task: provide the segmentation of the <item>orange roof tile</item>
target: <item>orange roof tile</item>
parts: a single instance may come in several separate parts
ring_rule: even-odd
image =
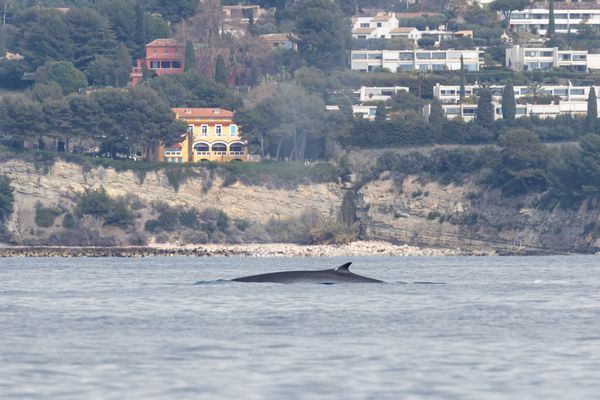
[[[354,34],[369,34],[373,32],[376,28],[356,28],[352,30],[353,35]]]
[[[213,118],[217,117],[224,118],[233,118],[234,112],[227,110],[219,108],[174,108],[172,109],[178,117],[183,118],[189,117],[196,118],[196,117],[203,118]]]
[[[178,47],[183,46],[176,39],[168,38],[159,38],[161,39],[156,39],[145,46],[150,47],[155,46],[168,47]]]

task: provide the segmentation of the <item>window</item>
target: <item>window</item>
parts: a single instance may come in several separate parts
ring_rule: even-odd
[[[201,126],[201,135],[204,136],[208,136],[208,125],[204,124],[202,125]]]
[[[446,53],[444,52],[441,52],[437,53],[432,53],[432,59],[446,59]]]
[[[585,90],[583,89],[571,89],[570,92],[571,95],[585,95]]]
[[[158,61],[151,61],[150,63],[150,67],[151,69],[155,69],[160,68],[160,62]]]
[[[573,57],[573,61],[586,61],[587,57],[585,54],[574,54]]]
[[[365,53],[353,53],[352,55],[352,59],[367,59],[367,54]]]
[[[230,136],[232,136],[232,137],[237,135],[237,125],[233,124],[229,126],[230,130]]]
[[[553,52],[551,51],[542,51],[541,54],[542,57],[551,57],[553,56]]]
[[[166,69],[170,68],[171,66],[171,62],[169,61],[161,61],[161,66],[159,67]]]
[[[442,71],[446,69],[446,66],[443,64],[433,64],[432,66],[432,70],[435,71]]]
[[[195,125],[192,124],[188,125],[187,132],[189,133],[193,133],[194,131],[194,126]]]
[[[419,59],[429,59],[431,58],[431,54],[428,52],[420,52],[416,54],[418,60]]]
[[[173,69],[174,68],[181,68],[181,62],[179,61],[172,61],[171,65]]]
[[[399,53],[399,59],[402,60],[412,60],[414,59],[414,55],[411,51],[410,53]]]
[[[382,23],[378,22],[377,25],[377,27],[382,27]]]
[[[555,89],[554,91],[554,95],[559,96],[567,96],[567,89]]]
[[[525,57],[537,57],[539,53],[538,51],[525,51]]]
[[[222,134],[222,125],[216,125],[215,128],[216,134],[217,136],[221,136]]]
[[[361,23],[360,26],[362,28],[367,28],[369,27],[369,23]]]
[[[478,64],[466,64],[465,66],[467,71],[473,72],[474,71],[478,71]]]
[[[446,108],[446,114],[451,115],[458,115],[460,112],[460,108],[458,107],[450,107]]]
[[[367,58],[370,59],[382,59],[382,54],[378,53],[379,54],[368,54]]]

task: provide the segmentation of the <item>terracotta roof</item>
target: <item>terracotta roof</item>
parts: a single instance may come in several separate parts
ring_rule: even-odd
[[[416,29],[416,27],[398,27],[391,30],[390,29],[390,33],[409,33]]]
[[[233,118],[234,114],[233,112],[228,110],[217,108],[174,108],[172,109],[178,117],[185,118],[190,117],[197,118],[195,117],[206,118],[216,117],[225,118]]]
[[[179,149],[183,148],[183,145],[180,143],[175,143],[177,144],[172,144],[165,147],[168,148],[179,148]]]
[[[284,42],[290,40],[291,40],[290,35],[286,33],[279,33],[275,34],[263,34],[259,36],[264,40],[268,42]]]
[[[393,17],[390,15],[378,15],[374,17],[373,16],[372,21],[378,22],[376,21],[388,21]]]
[[[183,46],[175,39],[169,38],[163,38],[159,39],[156,39],[145,46],[149,46],[174,47],[179,47]]]
[[[353,35],[354,34],[369,34],[373,32],[376,28],[356,28],[352,30]]]

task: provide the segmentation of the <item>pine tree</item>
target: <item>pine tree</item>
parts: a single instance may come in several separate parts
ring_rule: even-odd
[[[464,59],[461,53],[460,62],[460,100],[461,104],[464,100],[465,96],[465,80],[464,63]]]
[[[214,77],[214,79],[217,83],[221,83],[227,85],[228,83],[228,73],[223,56],[222,55],[218,55],[216,61]]]
[[[479,91],[479,95],[478,106],[476,112],[476,120],[478,124],[484,127],[489,128],[493,125],[494,121],[494,107],[492,101],[492,93],[488,90],[484,89]]]
[[[597,107],[597,100],[594,87],[592,86],[590,89],[587,102],[587,108],[586,127],[589,132],[595,133],[597,128],[597,120],[598,116]]]
[[[186,43],[185,52],[185,65],[184,67],[185,71],[195,70],[197,68],[197,64],[195,51],[193,43],[191,41],[187,41]]]
[[[515,119],[516,115],[516,104],[514,92],[514,88],[512,82],[509,82],[505,87],[503,92],[502,99],[502,107],[503,119],[511,121]]]
[[[554,4],[554,0],[549,0],[549,22],[547,32],[547,36],[555,33],[555,25]]]
[[[142,2],[138,0],[136,4],[136,34],[135,41],[137,46],[137,52],[136,57],[140,58],[144,57],[145,53],[145,47],[147,43],[147,34],[146,21],[145,10]]]

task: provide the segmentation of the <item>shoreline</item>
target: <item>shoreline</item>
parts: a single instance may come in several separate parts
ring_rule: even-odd
[[[291,257],[388,256],[449,256],[472,255],[495,255],[494,251],[484,252],[477,252],[463,251],[459,249],[423,248],[406,245],[395,245],[387,242],[369,241],[359,241],[341,245],[303,245],[283,243],[251,244],[227,244],[219,245],[215,244],[193,245],[159,244],[140,246],[95,247],[31,246],[16,246],[0,247],[0,258],[11,257],[144,257],[167,256],[222,257],[236,256],[249,257]]]

